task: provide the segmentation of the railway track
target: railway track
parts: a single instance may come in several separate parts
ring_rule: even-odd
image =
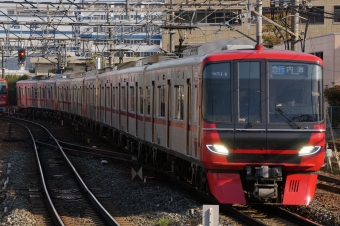
[[[220,205],[220,217],[223,218],[233,219],[236,225],[313,225],[318,225],[318,224],[295,214],[275,206],[271,206],[267,208],[264,206],[236,205]],[[91,155],[106,159],[112,159],[125,162],[124,166],[129,168],[132,166],[141,165],[143,168],[153,172],[150,176],[163,181],[165,177],[167,181],[172,181],[184,187],[191,195],[194,193],[198,195],[209,203],[212,204],[217,204],[214,198],[194,188],[186,182],[180,180],[169,173],[164,172],[150,166],[144,165],[137,162],[132,154],[106,150],[69,143],[61,141],[57,141],[65,152],[68,152],[83,155]],[[84,174],[83,180],[91,187],[97,198],[101,201],[103,206],[106,206],[107,199],[104,192],[103,192],[88,180]],[[38,139],[37,142],[38,146],[48,148],[48,150],[54,150],[58,147],[44,137],[42,139]],[[78,198],[78,194],[71,190],[64,190],[58,192],[64,192],[60,197]],[[57,160],[55,164],[59,164],[60,158],[53,157],[54,161]]]
[[[319,183],[317,184],[317,188],[321,189],[338,194],[340,194],[340,180],[335,178],[326,176],[324,175],[318,174],[318,179]]]
[[[235,222],[239,222],[240,224],[253,225],[311,225],[315,226],[320,224],[316,223],[283,209],[275,206],[262,206],[236,205],[231,206],[229,205],[220,205],[220,217],[229,219],[234,218]],[[146,169],[153,172],[157,171],[158,177],[165,177],[187,189],[190,193],[193,191],[210,203],[216,203],[216,200],[212,197],[203,192],[197,190],[187,183],[178,179],[170,174],[160,171],[154,167],[136,162],[134,156],[131,154],[127,154],[115,151],[104,150],[66,142],[59,141],[65,151],[72,153],[84,155],[88,155],[117,160],[126,162],[125,166],[128,167],[139,165]],[[39,144],[45,146],[50,146],[50,148],[56,148],[51,144],[38,141]],[[149,176],[154,178],[155,174],[154,174]]]
[[[36,196],[38,197],[42,194],[44,194],[49,212],[52,216],[54,224],[59,225],[130,225],[118,211],[112,208],[109,211],[103,207],[103,203],[109,206],[105,197],[97,188],[83,182],[85,181],[78,172],[65,153],[58,142],[46,128],[36,123],[20,119],[20,124],[27,129],[31,136],[35,152],[42,187],[41,191],[38,190],[30,192],[37,192]],[[34,142],[37,140],[48,140],[49,144],[55,142],[57,148],[41,148]],[[41,203],[36,203],[38,207]],[[43,206],[38,209],[43,209]]]

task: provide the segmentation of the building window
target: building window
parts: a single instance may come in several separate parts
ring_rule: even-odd
[[[335,22],[340,22],[340,6],[334,6],[334,18],[335,16],[334,21]]]
[[[312,53],[309,53],[316,56],[322,59],[323,61],[323,52],[316,52]]]
[[[315,6],[317,7],[313,7],[313,11],[310,11],[305,13],[301,12],[299,15],[304,18],[308,19],[309,16],[309,24],[324,24],[324,7],[322,6]],[[303,19],[301,19],[300,22],[302,24],[306,24],[307,20]]]

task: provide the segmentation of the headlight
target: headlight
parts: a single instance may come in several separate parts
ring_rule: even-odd
[[[208,144],[205,146],[209,149],[208,150],[214,153],[224,155],[228,155],[229,151],[228,150],[225,146],[221,145],[215,145],[217,144],[211,145],[213,144]]]
[[[306,146],[302,148],[299,152],[299,156],[313,155],[314,154],[320,151],[321,150],[321,146]]]

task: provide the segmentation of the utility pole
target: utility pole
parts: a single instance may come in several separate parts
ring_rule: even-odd
[[[5,77],[5,73],[4,58],[4,51],[3,40],[2,42],[1,48],[2,56],[2,76],[3,80]]]
[[[257,45],[262,45],[262,17],[260,16],[258,16],[256,31],[256,35]],[[257,10],[260,15],[262,15],[262,0],[257,0]]]
[[[113,43],[113,30],[111,26],[109,29],[109,39],[111,40],[109,46],[109,67],[112,68],[113,66],[113,59],[112,55]]]
[[[299,0],[293,0],[294,2],[294,6],[293,4],[294,10],[294,16],[292,22],[292,28],[294,35],[293,37],[292,35],[292,41],[291,46],[293,51],[298,51],[298,47],[297,43],[299,35],[299,4]]]

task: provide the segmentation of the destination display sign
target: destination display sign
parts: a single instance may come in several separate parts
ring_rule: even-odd
[[[272,76],[278,75],[276,76],[307,76],[308,70],[308,66],[306,65],[271,65],[270,71]]]

